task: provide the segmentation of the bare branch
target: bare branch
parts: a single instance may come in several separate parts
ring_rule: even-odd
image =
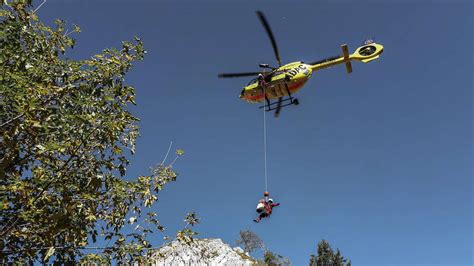
[[[172,143],[174,142],[170,141],[170,144],[167,152],[163,160],[160,165],[164,165],[165,162],[171,149],[172,145]]]
[[[44,5],[42,4],[44,4],[48,1],[46,0],[45,0],[32,12],[35,13]]]
[[[25,115],[24,113],[19,115],[18,115],[12,119],[8,121],[7,121],[0,125],[0,127],[2,127],[11,123]]]

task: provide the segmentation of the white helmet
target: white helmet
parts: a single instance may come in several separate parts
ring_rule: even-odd
[[[273,199],[269,198],[268,201],[269,202],[273,202]]]

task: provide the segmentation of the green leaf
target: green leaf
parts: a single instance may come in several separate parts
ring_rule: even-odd
[[[80,27],[77,25],[73,25],[74,29],[74,31],[80,33],[81,31]]]
[[[53,246],[51,246],[48,250],[46,254],[45,253],[44,262],[46,262],[49,260],[49,256],[50,257],[54,254],[55,250],[55,247]]]
[[[105,96],[104,99],[106,101],[114,101],[114,98],[110,96]]]
[[[0,17],[6,17],[11,13],[6,10],[2,10],[4,9],[0,10]]]

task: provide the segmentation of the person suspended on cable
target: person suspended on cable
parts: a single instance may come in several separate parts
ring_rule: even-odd
[[[273,208],[280,205],[280,203],[273,203],[273,199],[269,198],[267,203],[263,200],[261,200],[257,206],[257,212],[260,213],[258,217],[252,221],[259,223],[261,219],[269,217],[272,214]],[[262,208],[261,206],[263,205],[264,207]]]
[[[268,79],[267,81],[267,78],[261,74],[258,74],[257,78],[258,84],[262,87],[266,86],[269,81]]]
[[[259,213],[259,217],[256,217],[258,218],[253,220],[253,221],[259,223],[261,219],[268,217],[272,214],[273,207],[279,206],[281,204],[279,203],[273,203],[273,199],[269,198],[269,193],[267,192],[264,193],[265,199],[261,199],[257,205],[256,211]]]

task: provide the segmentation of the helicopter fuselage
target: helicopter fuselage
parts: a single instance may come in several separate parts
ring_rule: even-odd
[[[347,44],[341,45],[342,55],[339,55],[314,62],[309,63],[309,64],[299,61],[283,65],[280,56],[276,41],[269,24],[262,11],[255,11],[271,42],[276,61],[278,62],[278,68],[269,67],[269,64],[259,64],[260,67],[266,69],[271,68],[270,72],[261,71],[255,72],[222,73],[217,75],[219,78],[256,77],[249,82],[242,90],[239,97],[248,102],[255,103],[266,102],[258,108],[266,108],[265,111],[270,111],[275,110],[275,117],[278,117],[282,107],[293,105],[299,105],[299,100],[291,95],[300,90],[311,77],[313,72],[340,64],[345,64],[347,74],[352,72],[352,66],[351,61],[355,60],[367,63],[377,59],[383,51],[383,46],[374,42],[372,39],[367,39],[361,47],[357,48],[355,52],[350,55]],[[272,102],[275,98],[277,101]]]
[[[244,87],[239,97],[249,102],[256,103],[261,102],[265,99],[265,95],[268,100],[277,99],[281,97],[287,96],[291,93],[297,92],[298,90],[302,88],[312,75],[311,65],[304,64],[303,62],[297,61],[282,66],[274,70],[260,79],[256,78],[250,81],[247,86]]]
[[[281,97],[289,96],[301,89],[310,78],[314,72],[340,64],[345,64],[348,73],[352,73],[352,67],[350,62],[353,60],[360,61],[367,63],[378,58],[385,48],[381,45],[373,42],[370,42],[356,49],[355,53],[349,54],[347,50],[347,45],[342,45],[343,55],[316,62],[311,64],[306,64],[300,61],[289,63],[273,70],[267,74],[263,73],[263,79],[256,78],[252,79],[243,89],[239,97],[242,99],[252,103],[258,103],[267,100],[277,99]]]

